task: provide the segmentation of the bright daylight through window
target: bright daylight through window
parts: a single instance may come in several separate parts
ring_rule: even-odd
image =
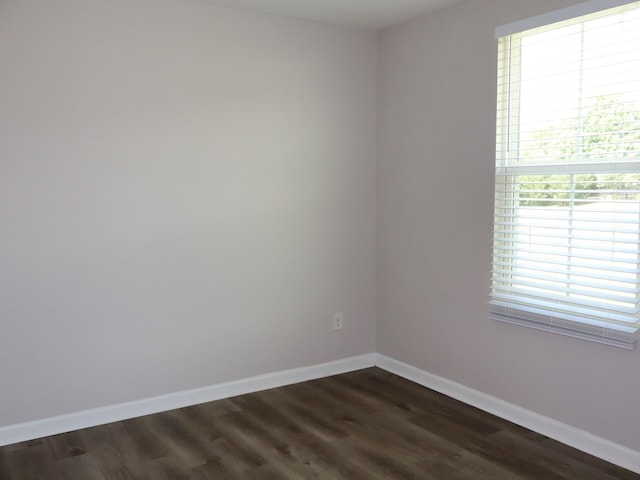
[[[499,46],[496,169],[493,268],[490,308],[492,318],[499,320],[627,348],[635,348],[635,332],[640,328],[640,2],[594,0],[578,6],[497,28]],[[602,10],[612,4],[620,5]]]

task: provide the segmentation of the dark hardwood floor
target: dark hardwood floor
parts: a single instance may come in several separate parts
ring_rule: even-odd
[[[0,480],[119,480],[328,479],[547,480],[640,480],[640,476],[439,394],[376,368],[351,373],[49,437],[0,448]]]

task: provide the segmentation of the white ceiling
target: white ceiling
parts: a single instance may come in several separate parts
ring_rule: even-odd
[[[298,18],[344,26],[372,29],[378,29],[393,25],[456,2],[461,0],[210,0],[214,3],[221,5],[238,8],[249,9],[266,13]]]

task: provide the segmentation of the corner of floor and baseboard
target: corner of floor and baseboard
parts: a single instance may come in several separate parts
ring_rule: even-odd
[[[0,446],[6,445],[165,411],[316,379],[375,366],[465,403],[634,472],[640,473],[640,452],[526,409],[378,353],[370,353],[321,364],[275,372],[196,389],[188,390],[131,402],[97,408],[19,424],[0,427]]]
[[[594,456],[640,474],[640,452],[616,443],[524,408],[407,364],[380,354],[376,354],[376,365],[380,368],[484,411],[541,434]]]

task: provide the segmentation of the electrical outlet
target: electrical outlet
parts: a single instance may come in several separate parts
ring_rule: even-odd
[[[342,330],[344,325],[344,317],[342,312],[338,313],[333,314],[333,330]]]

